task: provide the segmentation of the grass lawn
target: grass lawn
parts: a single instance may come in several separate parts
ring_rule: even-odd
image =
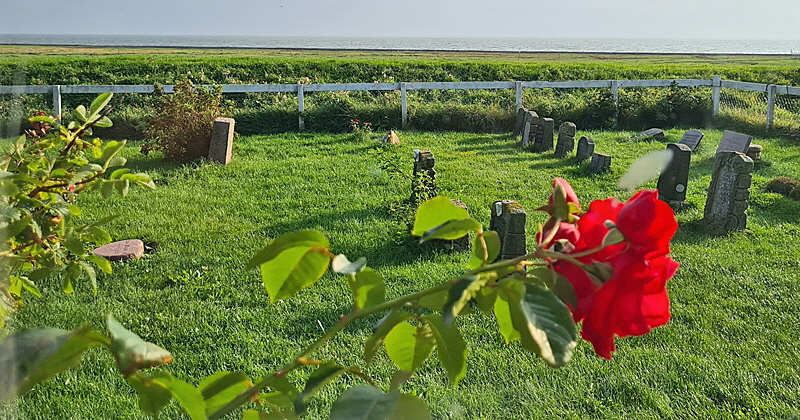
[[[508,135],[400,132],[402,146],[389,148],[348,135],[294,134],[243,137],[231,165],[171,164],[138,154],[136,144],[127,151],[130,167],[151,173],[159,188],[155,191],[134,190],[126,199],[81,195],[82,209],[94,219],[120,213],[108,229],[115,239],[140,238],[156,249],[141,260],[115,264],[113,275],[99,275],[99,296],[93,297],[87,279],[71,297],[61,293],[57,278],[39,286],[47,291],[15,317],[15,328],[49,325],[69,330],[86,321],[100,327],[109,311],[131,331],[171,351],[176,361],[162,369],[194,384],[218,370],[243,371],[256,380],[282,365],[349,310],[348,288],[343,278],[326,274],[315,286],[272,306],[256,271],[242,269],[253,254],[283,232],[317,228],[329,237],[335,251],[354,259],[363,256],[385,279],[389,298],[436,284],[463,271],[469,254],[421,249],[408,238],[406,226],[393,210],[409,195],[413,148],[428,148],[435,154],[439,194],[465,201],[472,215],[488,226],[490,205],[495,199],[517,199],[528,211],[529,247],[542,216],[531,211],[546,200],[553,176],[569,179],[585,208],[591,200],[615,196],[625,200],[634,193],[617,190],[616,181],[637,157],[665,146],[660,141],[629,141],[630,132],[578,132],[596,138],[596,151],[614,156],[612,172],[593,176],[573,160],[522,151]],[[800,177],[800,144],[785,139],[755,138],[765,149],[754,173],[747,232],[708,236],[701,220],[720,131],[704,130],[707,135],[693,157],[688,192],[689,208],[677,215],[681,226],[673,242],[673,258],[682,265],[669,284],[673,319],[647,336],[620,339],[612,362],[595,356],[589,343],[581,342],[570,365],[555,371],[514,343],[506,347],[491,317],[478,312],[458,319],[470,351],[467,377],[452,388],[434,356],[402,390],[424,398],[436,419],[608,418],[627,419],[698,418],[796,418],[800,413],[800,327],[796,321],[800,308],[800,203],[762,190],[765,183],[776,176]],[[0,418],[39,419],[145,418],[137,410],[134,392],[115,371],[108,352],[90,351],[81,366],[37,387],[14,404],[0,407]],[[349,327],[314,356],[357,365],[374,320]],[[349,385],[361,382],[349,377],[336,380],[311,402],[310,419],[324,418],[333,400]],[[393,368],[384,353],[366,372],[385,388]],[[299,385],[311,371],[306,369],[291,376]],[[174,401],[163,417],[180,417]],[[683,130],[669,130],[668,141],[678,141]]]

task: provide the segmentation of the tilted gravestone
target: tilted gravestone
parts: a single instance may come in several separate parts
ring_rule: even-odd
[[[513,135],[515,138],[520,135],[524,126],[524,122],[529,109],[523,108],[518,109],[515,125],[513,131]]]
[[[540,118],[537,128],[536,135],[532,150],[535,152],[545,152],[553,149],[554,123],[553,119],[549,118]]]
[[[524,125],[524,129],[523,130],[521,143],[524,148],[528,147],[530,135],[531,129],[531,125],[530,121],[526,121]]]
[[[571,122],[563,122],[559,128],[559,132],[555,149],[555,156],[559,158],[564,158],[572,152],[574,148],[574,137],[576,133],[576,125]]]
[[[129,239],[131,240],[126,240],[114,242],[101,246],[93,250],[92,253],[96,255],[111,261],[122,261],[132,259],[141,258],[145,251],[144,243],[138,239]]]
[[[577,162],[582,162],[586,160],[591,158],[594,152],[595,142],[591,137],[583,136],[585,137],[581,137],[578,143],[576,155]]]
[[[760,145],[750,144],[746,153],[753,161],[757,161],[761,160],[762,156],[763,146]]]
[[[501,246],[500,252],[498,258],[500,260],[512,259],[527,254],[526,237],[525,232],[526,218],[526,214],[523,208],[516,201],[510,200],[502,200],[493,202],[491,210],[490,229],[497,232],[500,240]]]
[[[671,143],[666,146],[667,150],[672,151],[672,157],[669,164],[662,172],[659,177],[657,187],[660,199],[670,204],[673,208],[681,206],[685,201],[686,197],[691,157],[692,151],[688,145],[679,143]]]
[[[231,159],[234,131],[235,120],[231,118],[224,118],[220,117],[215,119],[210,143],[208,156],[210,160],[227,165]]]
[[[590,164],[590,171],[594,173],[598,173],[603,172],[610,170],[611,162],[611,156],[597,153],[593,153],[592,158]]]
[[[700,145],[701,141],[704,136],[704,134],[698,130],[692,129],[694,130],[689,130],[684,133],[679,143],[684,144],[688,146],[692,152]]]
[[[724,151],[733,151],[741,153],[747,153],[752,140],[752,136],[747,135],[731,131],[725,130],[716,152],[717,153]]]
[[[414,166],[412,176],[412,191],[411,200],[412,204],[418,204],[437,196],[435,180],[435,159],[431,151],[414,149]]]
[[[704,211],[704,221],[708,229],[714,232],[746,229],[747,217],[745,212],[748,207],[749,191],[752,181],[751,173],[754,167],[752,159],[742,153],[731,151],[723,151],[716,154],[712,178]]]
[[[662,141],[666,140],[665,134],[663,130],[658,128],[652,128],[640,133],[630,137],[631,140],[642,140],[651,139],[655,140]]]

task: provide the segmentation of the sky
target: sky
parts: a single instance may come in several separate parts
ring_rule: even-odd
[[[0,34],[103,34],[126,35],[236,35],[261,36],[471,37],[671,39],[750,39],[800,40],[800,3],[796,0],[462,0],[105,0],[84,0],[70,4],[49,0],[0,0]],[[60,20],[51,19],[52,14],[60,15]]]

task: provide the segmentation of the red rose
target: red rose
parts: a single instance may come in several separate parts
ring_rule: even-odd
[[[553,181],[553,185],[554,191],[559,184],[565,193],[566,197],[566,203],[574,203],[577,208],[580,208],[579,201],[574,191],[569,183],[565,179],[561,178],[555,178]],[[555,204],[555,193],[550,195],[548,202],[551,205]]]
[[[619,212],[617,223],[618,228],[632,248],[637,249],[646,258],[653,256],[663,256],[670,253],[670,240],[678,228],[678,224],[671,209],[668,204],[658,199],[658,194],[656,190],[642,190],[634,195]]]

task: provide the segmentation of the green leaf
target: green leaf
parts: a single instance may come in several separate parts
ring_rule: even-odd
[[[63,242],[64,246],[66,247],[69,252],[77,256],[82,256],[86,254],[86,251],[84,247],[83,243],[78,235],[72,234],[67,237]]]
[[[93,267],[87,263],[83,261],[79,261],[78,263],[81,267],[87,274],[89,278],[93,288],[93,295],[97,297],[98,287],[96,277],[96,273]]]
[[[438,196],[423,203],[418,207],[415,218],[414,226],[412,230],[412,235],[417,236],[423,236],[427,231],[443,224],[451,220],[460,220],[470,218],[466,209],[457,206],[451,202],[448,198],[442,196]]]
[[[114,171],[109,178],[110,179],[118,179],[124,175],[129,173],[131,169],[126,168],[122,168]]]
[[[475,295],[478,291],[488,283],[489,277],[484,275],[472,275],[458,280],[455,284],[450,287],[448,294],[448,300],[442,309],[444,325],[449,326],[453,323],[454,318],[460,314],[467,304]]]
[[[520,334],[521,343],[524,348],[540,356],[552,367],[561,367],[571,359],[573,350],[577,344],[577,331],[570,311],[560,299],[552,292],[539,286],[529,283],[520,288],[521,282],[514,280],[509,290],[509,296],[508,305],[513,326]]]
[[[108,199],[113,195],[114,187],[114,182],[106,181],[108,180],[102,180],[104,181],[100,184],[101,194],[104,199]]]
[[[114,156],[107,161],[105,165],[106,168],[119,166],[123,166],[127,163],[127,159],[123,157],[119,156]]]
[[[476,293],[474,298],[480,310],[488,314],[493,312],[495,301],[497,297],[497,288],[489,287],[484,287]]]
[[[355,275],[359,273],[366,265],[367,261],[365,257],[360,258],[356,261],[351,263],[344,254],[340,254],[333,258],[331,265],[331,269],[336,273],[344,275]]]
[[[113,126],[113,122],[109,117],[105,116],[95,122],[93,126],[103,128],[111,127]]]
[[[331,409],[330,420],[385,420],[395,411],[399,398],[399,391],[393,391],[387,394],[375,387],[368,385],[357,385],[346,390],[334,403]]]
[[[81,275],[82,269],[80,265],[74,262],[72,262],[67,265],[63,278],[64,277],[62,284],[62,291],[66,294],[70,294],[74,293],[74,286]]]
[[[294,399],[295,411],[298,414],[303,414],[306,412],[307,408],[306,400],[324,385],[337,378],[345,372],[345,369],[334,362],[331,361],[319,366],[310,376],[307,381],[304,390]]]
[[[425,232],[420,240],[420,244],[433,239],[438,239],[451,240],[458,239],[466,235],[471,231],[479,231],[482,229],[482,225],[476,220],[472,218],[464,218],[466,219],[455,220],[451,220],[444,223]]]
[[[85,256],[87,260],[97,265],[100,270],[107,274],[112,274],[112,267],[110,262],[106,259],[96,255],[90,254]]]
[[[514,328],[509,307],[509,303],[503,299],[496,299],[494,305],[494,312],[498,325],[501,336],[504,338],[506,344],[520,339],[520,333]],[[501,291],[501,296],[503,296]]]
[[[380,347],[383,343],[387,335],[397,325],[413,317],[410,313],[403,311],[394,309],[379,321],[373,330],[373,334],[367,340],[365,344],[364,359],[366,365],[369,365]]]
[[[398,368],[406,371],[413,372],[424,363],[427,358],[431,355],[435,347],[436,343],[430,328],[428,325],[414,326],[407,322],[403,322],[395,326],[385,338],[385,346],[389,357]]]
[[[81,105],[80,105],[73,111],[73,115],[79,120],[84,123],[88,120],[87,114],[85,106]]]
[[[137,335],[126,329],[109,314],[107,318],[107,327],[112,339],[110,349],[116,360],[118,368],[122,374],[126,377],[141,369],[157,366],[172,362],[172,355],[166,350],[154,344],[144,341]]]
[[[109,92],[98,95],[96,99],[91,103],[89,113],[90,115],[94,115],[100,112],[109,102],[113,96],[113,92]]]
[[[205,401],[205,412],[208,417],[217,410],[230,402],[243,392],[253,385],[251,379],[245,374],[241,372],[218,372],[203,380],[198,387]]]
[[[319,247],[305,246],[299,246],[286,249],[274,258],[261,265],[262,280],[270,297],[271,303],[291,297],[300,290],[313,284],[324,274],[328,267],[329,259],[325,254],[326,250]]]
[[[423,307],[431,309],[436,311],[441,312],[448,300],[448,290],[443,290],[438,292],[424,296],[418,300],[418,304]]]
[[[430,327],[436,342],[436,347],[437,355],[444,369],[446,370],[451,383],[455,386],[466,375],[467,369],[466,361],[468,352],[465,342],[457,327],[454,324],[448,327],[444,326],[441,315],[437,314],[431,314],[424,317]]]
[[[121,180],[116,180],[114,181],[114,185],[119,195],[123,197],[127,196],[127,195],[129,191],[130,184],[128,180],[124,179],[119,179]]]
[[[397,405],[389,420],[430,420],[431,416],[426,404],[419,397],[408,394],[400,394]]]
[[[302,231],[285,233],[277,238],[265,248],[252,257],[245,268],[248,270],[259,266],[274,259],[284,251],[289,248],[303,246],[328,248],[330,245],[327,238],[322,234],[313,230],[304,230]]]
[[[136,390],[139,395],[138,401],[138,405],[142,412],[154,418],[158,418],[158,413],[172,400],[172,392],[162,384],[144,375],[133,375],[127,378],[129,385]]]
[[[104,145],[103,152],[101,157],[101,161],[107,162],[111,159],[125,146],[126,142],[124,140],[119,142],[115,141],[109,141]]]
[[[257,398],[261,401],[265,402],[274,406],[285,408],[293,408],[293,398],[288,397],[287,395],[281,392],[275,392],[265,393],[259,394]]]
[[[481,234],[484,240],[481,242],[481,235],[476,235],[472,242],[471,256],[466,268],[473,270],[482,266],[486,263],[490,263],[497,259],[499,254],[501,245],[498,233],[494,231],[485,231]],[[485,249],[483,245],[485,241],[486,247]]]
[[[370,268],[365,268],[355,276],[355,282],[351,282],[351,287],[355,300],[355,304],[358,309],[368,308],[383,303],[385,299],[385,285],[382,277],[374,270]]]
[[[169,390],[192,420],[206,420],[205,404],[203,396],[200,390],[188,383],[178,379],[167,373],[163,373],[152,380],[157,382]]]
[[[54,328],[40,328],[28,329],[16,332],[6,337],[0,344],[0,376],[0,402],[26,394],[34,386],[58,374],[79,364],[85,351],[92,347],[108,343],[108,338],[97,332],[91,330],[91,325],[84,325],[72,332]]]
[[[83,238],[89,241],[101,244],[109,243],[112,239],[110,235],[103,229],[97,226],[89,226],[83,234]]]
[[[47,122],[52,125],[54,125],[55,121],[52,117],[48,116],[35,116],[28,118],[29,123],[30,122],[38,122],[42,121]]]

